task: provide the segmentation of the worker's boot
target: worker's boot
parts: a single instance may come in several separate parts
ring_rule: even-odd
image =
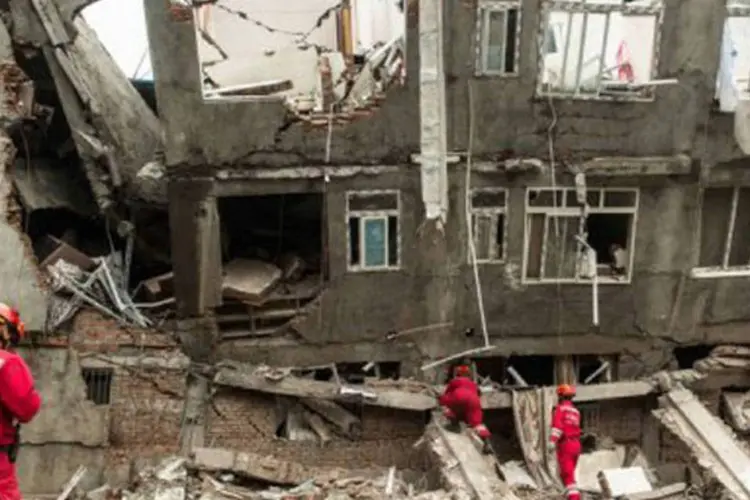
[[[461,429],[460,422],[456,419],[448,419],[448,421],[445,427],[445,429],[451,432],[455,432],[457,433],[461,431]]]

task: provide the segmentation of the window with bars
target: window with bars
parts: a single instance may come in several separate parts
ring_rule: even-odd
[[[480,0],[477,10],[477,54],[476,71],[477,75],[500,76],[514,76],[518,74],[520,54],[519,48],[520,34],[521,3],[517,0]]]
[[[627,188],[597,188],[587,189],[582,193],[573,188],[529,188],[527,192],[525,242],[524,281],[528,283],[559,282],[564,283],[589,282],[595,273],[600,282],[628,283],[632,274],[629,248],[633,244],[638,202],[638,190]],[[576,237],[582,238],[596,253],[596,262],[591,261],[587,249]]]
[[[87,399],[97,405],[108,405],[111,401],[111,393],[114,370],[110,368],[84,368],[82,371],[82,376],[86,385],[87,393]]]
[[[399,226],[400,206],[399,192],[395,191],[374,192],[352,192],[347,194],[347,215],[349,236],[348,240],[349,254],[348,269],[352,271],[387,270],[400,268],[400,230]]]
[[[540,70],[538,93],[545,96],[550,95],[571,96],[585,98],[623,99],[652,99],[657,59],[664,5],[661,0],[636,0],[628,2],[621,0],[543,0],[541,32],[545,35],[540,48]]]
[[[693,270],[694,277],[720,277],[729,273],[745,272],[750,276],[750,187],[719,187],[704,189],[701,228],[701,241],[699,261],[699,267]]]
[[[473,240],[478,263],[504,262],[506,255],[506,191],[502,189],[488,188],[490,189],[475,189],[471,191],[470,208]],[[469,251],[469,258],[471,263],[471,255]]]

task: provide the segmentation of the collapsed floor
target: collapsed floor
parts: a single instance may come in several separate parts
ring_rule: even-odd
[[[436,387],[410,380],[378,380],[366,377],[362,383],[317,380],[298,370],[223,364],[200,371],[212,380],[211,415],[205,428],[204,445],[186,456],[189,476],[171,461],[162,465],[171,471],[158,474],[153,467],[179,451],[186,362],[168,338],[153,339],[138,357],[118,355],[115,339],[103,336],[116,330],[110,322],[100,330],[94,324],[97,314],[84,310],[76,319],[79,333],[71,339],[76,351],[61,351],[80,358],[86,402],[106,414],[101,458],[67,465],[86,467],[87,471],[75,477],[77,493],[95,490],[89,497],[158,498],[193,498],[208,494],[213,498],[411,498],[548,498],[562,491],[545,445],[552,388],[484,389],[487,423],[494,433],[494,455],[482,455],[478,441],[468,432],[457,434],[442,429],[439,418],[433,417]],[[578,481],[590,499],[615,495],[627,498],[716,498],[723,494],[733,498],[750,498],[750,487],[742,473],[750,464],[742,429],[745,403],[733,404],[739,398],[737,389],[750,377],[750,349],[721,346],[689,370],[662,373],[645,379],[580,386],[578,404],[583,414],[584,452],[579,466]],[[103,391],[101,374],[112,369],[109,387]],[[75,372],[81,368],[68,357],[63,364]],[[733,388],[725,392],[719,387],[730,381]],[[22,453],[21,474],[28,468]],[[96,426],[89,415],[89,433]]]

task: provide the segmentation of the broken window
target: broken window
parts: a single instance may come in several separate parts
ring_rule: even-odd
[[[405,75],[406,15],[397,1],[337,0],[308,0],[287,5],[282,9],[269,9],[266,3],[255,0],[219,0],[203,4],[194,17],[197,39],[197,51],[202,73],[204,98],[213,100],[230,98],[281,99],[302,117],[317,121],[327,117],[332,107],[334,112],[368,108],[392,85],[403,83]]]
[[[86,395],[87,399],[97,405],[109,405],[111,401],[112,378],[113,380],[114,370],[110,368],[82,368],[82,376],[86,385]]]
[[[368,192],[352,192],[347,194],[347,213],[349,236],[349,259],[348,268],[352,271],[396,269],[400,267],[399,222],[400,204],[399,193],[395,191],[372,191]]]
[[[660,82],[654,80],[657,58],[663,9],[663,3],[659,0],[638,0],[626,3],[621,0],[543,0],[543,35],[538,94],[546,95],[575,96],[601,98],[651,98],[651,88]]]
[[[537,387],[554,385],[555,381],[555,356],[532,355],[530,356],[512,356],[508,358],[505,365],[506,369],[506,380],[503,382],[508,385],[523,386],[533,386]]]
[[[638,200],[638,189],[593,188],[580,192],[573,188],[529,188],[527,192],[524,277],[527,282],[589,282],[595,273],[599,281],[628,283],[631,276],[631,261],[629,250],[634,240],[634,231]],[[595,252],[595,263],[592,258],[589,248]],[[586,205],[585,214],[583,209],[582,200]]]
[[[505,260],[506,212],[506,191],[502,189],[478,189],[471,192],[470,207],[472,230],[477,262],[481,263],[492,262],[501,262]],[[471,260],[471,252],[468,256]]]
[[[748,76],[750,72],[750,54],[746,40],[750,39],[750,3],[746,0],[727,0],[727,18],[725,18],[720,54],[715,94],[715,99],[718,109],[723,112],[735,112],[740,94],[748,91]]]
[[[478,75],[504,76],[517,75],[520,55],[519,49],[521,6],[520,2],[515,0],[480,0],[477,13],[477,59],[476,70]]]
[[[746,272],[750,273],[750,217],[750,188],[742,187],[728,187],[724,188],[706,188],[703,197],[699,267],[693,270],[694,277],[703,277],[724,276],[728,273]]]
[[[579,355],[574,357],[574,363],[577,383],[582,384],[592,384],[608,382],[612,382],[615,378],[617,360],[616,356]]]

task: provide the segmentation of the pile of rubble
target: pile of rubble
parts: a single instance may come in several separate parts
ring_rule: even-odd
[[[413,485],[401,480],[393,468],[378,477],[349,476],[342,470],[340,474],[312,478],[292,487],[260,485],[255,477],[245,477],[235,472],[206,470],[197,461],[176,457],[163,460],[157,467],[143,469],[126,489],[115,489],[106,485],[88,492],[78,492],[69,486],[63,495],[91,500],[192,500],[196,499],[207,500],[318,500],[377,499],[384,498],[397,499],[408,498],[420,500],[436,500],[450,497],[445,491],[438,491],[418,493]],[[80,480],[83,475],[79,474],[75,479]]]

